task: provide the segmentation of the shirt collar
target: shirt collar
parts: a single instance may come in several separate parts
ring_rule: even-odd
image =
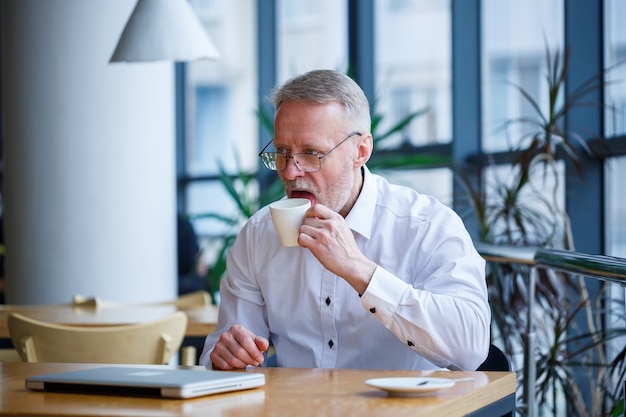
[[[346,222],[349,228],[368,239],[370,239],[375,209],[377,201],[377,192],[376,181],[374,177],[367,167],[363,165],[363,185],[360,193],[354,205],[346,218]]]

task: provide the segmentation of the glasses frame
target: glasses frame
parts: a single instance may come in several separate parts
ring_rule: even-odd
[[[267,143],[258,155],[262,160],[265,167],[273,171],[282,171],[287,167],[289,160],[293,158],[295,165],[300,171],[308,173],[321,171],[321,160],[328,156],[333,151],[349,139],[355,136],[361,136],[364,134],[355,130],[329,150],[323,153],[316,155],[305,153],[287,154],[283,154],[276,152],[266,152],[265,149],[273,143],[274,139]],[[296,157],[300,155],[317,156],[319,165],[316,170],[305,170],[301,168]],[[266,162],[264,155],[273,155],[274,165],[275,167],[276,156],[280,155],[286,158],[284,167],[280,169],[270,167]]]

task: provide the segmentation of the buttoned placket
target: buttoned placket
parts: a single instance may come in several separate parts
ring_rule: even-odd
[[[326,270],[324,270],[322,279],[320,307],[320,312],[323,336],[322,344],[323,346],[320,367],[325,368],[332,368],[336,367],[338,347],[337,329],[335,323],[335,305],[334,300],[337,280],[337,276]]]

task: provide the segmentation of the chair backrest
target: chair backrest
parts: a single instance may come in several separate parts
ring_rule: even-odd
[[[502,350],[491,343],[488,355],[485,361],[479,366],[478,371],[511,371],[511,365],[509,360]]]
[[[210,295],[207,291],[201,290],[193,292],[179,296],[173,303],[178,309],[183,310],[187,310],[199,308],[203,308],[211,304],[212,299]]]
[[[74,307],[99,309],[100,308],[109,308],[129,306],[148,306],[171,305],[180,310],[187,310],[203,308],[211,304],[212,300],[211,296],[206,290],[199,290],[187,294],[181,295],[172,300],[151,302],[125,303],[109,302],[96,297],[88,297],[81,294],[76,294],[73,296],[72,305]]]
[[[44,322],[27,317],[17,313],[11,313],[8,317],[8,326],[10,337],[22,360],[26,362],[98,363],[141,364],[167,364],[172,356],[179,350],[185,334],[187,325],[187,315],[182,312],[176,312],[162,319],[146,323],[110,326],[81,326],[63,325]]]

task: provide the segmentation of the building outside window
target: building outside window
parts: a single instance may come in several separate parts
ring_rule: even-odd
[[[425,113],[417,117],[405,129],[377,144],[376,150],[388,150],[403,147],[403,152],[420,153],[419,146],[444,144],[450,143],[452,139],[451,94],[451,4],[450,0],[420,1],[374,0],[375,40],[374,50],[376,95],[374,103],[375,112],[383,116],[378,132],[385,132],[411,113],[424,109]],[[449,168],[433,167],[425,169],[381,169],[377,171],[391,181],[434,196],[447,205],[452,206],[452,191],[453,175]]]
[[[179,211],[191,216],[208,264],[214,262],[215,248],[221,245],[223,236],[229,229],[224,222],[210,218],[199,218],[193,217],[206,213],[217,213],[227,217],[237,212],[235,203],[218,179],[221,166],[229,175],[236,175],[239,171],[256,172],[258,165],[255,149],[258,138],[257,62],[256,25],[256,0],[219,1],[215,0],[189,0],[220,53],[220,58],[214,61],[198,61],[184,64],[184,114],[179,121],[184,127],[182,151],[182,169],[179,173],[179,187],[180,191]]]

